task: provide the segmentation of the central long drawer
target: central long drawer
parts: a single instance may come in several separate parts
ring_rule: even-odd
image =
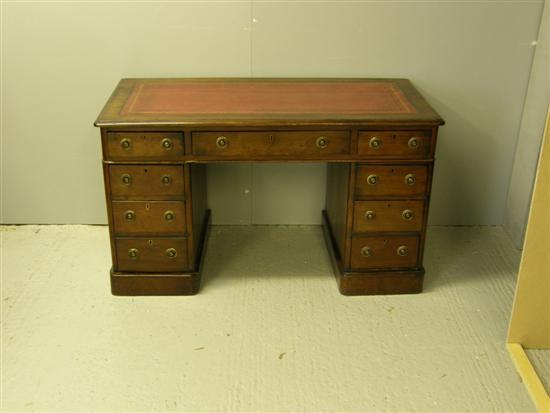
[[[316,158],[322,158],[337,155],[350,154],[350,131],[226,131],[221,132],[196,132],[192,134],[192,155],[222,158],[247,158],[276,156],[285,157],[299,157],[310,156]]]

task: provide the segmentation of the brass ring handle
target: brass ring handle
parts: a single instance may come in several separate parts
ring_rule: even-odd
[[[401,213],[403,219],[406,220],[411,220],[413,219],[415,215],[413,211],[409,209],[405,209],[404,211],[403,209],[402,215]]]
[[[366,211],[364,215],[366,220],[372,220],[376,217],[376,213],[373,211],[369,211],[371,210],[367,211]]]
[[[371,248],[367,246],[361,248],[360,252],[362,256],[367,257],[371,257],[373,254],[373,252]]]
[[[416,182],[416,176],[413,174],[407,174],[404,179],[405,183],[410,186],[414,185]]]
[[[420,140],[416,137],[411,137],[408,141],[408,147],[412,149],[416,149],[420,147]]]
[[[161,181],[163,185],[170,185],[172,181],[172,177],[169,175],[164,175],[161,177]]]
[[[321,136],[317,138],[316,142],[316,146],[319,148],[323,149],[327,147],[329,142],[327,137],[323,136]]]
[[[134,248],[132,248],[128,250],[128,257],[131,259],[137,259],[139,256],[139,250]]]
[[[175,258],[177,256],[177,252],[176,249],[172,248],[169,248],[165,250],[165,253],[168,258],[171,259]]]
[[[367,177],[367,183],[370,185],[375,185],[377,184],[379,179],[377,175],[373,174],[372,174]]]
[[[121,147],[125,150],[129,150],[131,147],[131,139],[127,138],[125,138],[120,141],[120,143]]]
[[[405,256],[409,254],[408,253],[409,251],[407,246],[399,246],[397,249],[397,255],[401,256]]]
[[[229,141],[225,136],[219,136],[216,140],[216,146],[221,149],[224,149],[228,147]]]
[[[169,210],[164,213],[164,219],[167,221],[173,221],[175,219],[175,215],[173,211]]]
[[[121,180],[124,185],[130,185],[132,183],[132,179],[131,175],[127,174],[123,174],[122,176],[121,174]]]
[[[372,137],[369,141],[369,147],[376,150],[380,148],[382,146],[382,142],[380,138],[376,137]]]
[[[171,150],[173,147],[173,143],[171,139],[169,138],[164,138],[161,142],[162,147],[166,150]]]
[[[126,220],[130,221],[135,220],[136,216],[134,211],[130,210],[128,210],[124,212],[124,216]]]

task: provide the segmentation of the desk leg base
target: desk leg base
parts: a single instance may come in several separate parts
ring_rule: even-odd
[[[350,272],[342,272],[338,277],[338,288],[342,295],[380,295],[403,294],[414,294],[422,292],[422,288],[424,275],[424,269],[417,270],[395,271]]]
[[[200,285],[200,273],[186,273],[156,274],[148,273],[144,274],[128,273],[122,273],[111,271],[110,279],[111,281],[111,291],[113,295],[122,296],[140,296],[151,295],[155,296],[172,295],[193,295],[198,292]]]
[[[372,270],[356,271],[345,269],[335,241],[326,211],[323,211],[323,232],[337,281],[338,287],[341,294],[346,295],[376,295],[407,294],[420,293],[422,290],[424,275],[424,268],[405,270]]]
[[[199,291],[201,279],[202,266],[204,259],[209,228],[211,211],[206,210],[196,254],[196,267],[195,271],[163,274],[157,273],[129,273],[117,272],[112,269],[110,273],[111,291],[113,295],[122,296],[154,296],[177,295],[194,295]]]

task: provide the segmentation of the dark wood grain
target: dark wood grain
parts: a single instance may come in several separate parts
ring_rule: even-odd
[[[308,156],[318,158],[333,157],[334,155],[349,154],[350,148],[349,131],[263,131],[259,132],[237,131],[221,131],[219,132],[202,132],[192,134],[192,154],[196,156],[211,156],[223,159],[244,159],[264,157],[292,156],[302,159]],[[224,146],[220,147],[217,140],[223,140]]]
[[[115,235],[139,235],[155,234],[178,235],[186,235],[186,214],[184,201],[112,201],[113,224]],[[131,219],[126,215],[132,215]]]
[[[207,231],[204,227],[209,222],[205,219],[209,214],[207,199],[206,175],[207,171],[205,164],[188,164],[189,184],[189,195],[192,201],[190,214],[188,214],[188,222],[192,222],[191,229],[191,240],[190,238],[191,247],[190,262],[192,266],[199,262],[202,248],[202,243],[205,241],[200,237]]]
[[[406,165],[402,164],[380,165],[374,165],[362,164],[357,167],[357,174],[355,186],[355,192],[357,197],[374,196],[378,197],[407,196],[424,196],[427,188],[428,170],[427,166],[419,165]],[[413,175],[415,182],[411,185],[407,184],[405,180],[408,175]],[[376,183],[370,184],[368,178],[373,175],[377,177]]]
[[[424,273],[424,268],[401,270],[388,269],[380,270],[369,270],[363,269],[351,270],[346,268],[338,251],[335,240],[330,225],[326,211],[323,211],[323,219],[322,224],[323,232],[332,265],[336,276],[337,285],[341,294],[346,295],[375,295],[398,294],[410,294],[422,292]]]
[[[406,294],[416,294],[422,292],[425,269],[415,269],[413,270],[395,270],[371,271],[362,273],[352,272],[344,272],[340,278],[339,290],[344,295],[383,295]]]
[[[349,196],[349,191],[350,165],[346,163],[345,164],[335,163],[329,163],[327,167],[326,200],[326,214],[333,232],[338,253],[342,257],[346,249],[346,228],[348,216],[347,212]]]
[[[353,228],[353,232],[376,232],[399,231],[419,232],[422,231],[424,220],[424,201],[404,199],[406,200],[384,200],[354,201]]]
[[[119,295],[148,295],[193,294],[198,291],[210,215],[206,194],[206,163],[222,161],[243,162],[328,162],[326,210],[323,214],[323,227],[341,293],[346,295],[415,293],[421,291],[424,271],[422,263],[438,127],[444,122],[406,79],[199,79],[122,79],[95,123],[101,128],[105,183],[113,264],[111,279],[112,293]],[[173,258],[165,253],[169,247],[178,251]],[[128,210],[136,214],[130,221],[124,217]],[[166,211],[172,211],[173,219],[165,220]],[[397,254],[398,247],[406,247],[406,254]],[[365,217],[367,211],[375,212],[370,220]],[[404,210],[409,210],[410,219],[404,217]],[[133,249],[140,250],[138,255],[128,253]],[[371,174],[376,176],[375,182],[369,182]],[[368,255],[361,251],[366,247],[370,248]],[[407,183],[407,174],[415,179]],[[223,135],[224,145],[218,144]]]
[[[387,268],[389,269],[417,267],[418,261],[418,246],[419,236],[385,235],[372,236],[355,236],[352,238],[351,255],[351,268],[356,269],[360,268],[377,269]],[[397,252],[399,247],[407,247],[407,254],[401,257]],[[372,250],[372,255],[367,257],[362,254],[362,249],[367,247]]]
[[[358,136],[358,148],[357,153],[366,157],[407,159],[410,158],[428,158],[432,157],[431,150],[431,131],[359,131]]]
[[[183,165],[117,165],[108,165],[111,188],[111,193],[112,199],[146,199],[150,200],[159,199],[184,199],[185,195]]]
[[[102,162],[103,177],[104,183],[104,189],[106,204],[107,215],[109,232],[109,237],[111,253],[111,257],[113,265],[116,266],[117,261],[115,244],[113,215],[112,214],[112,205],[110,192],[111,190],[111,186],[109,168],[109,164]],[[101,131],[102,136],[105,131]]]
[[[116,238],[115,242],[117,251],[118,263],[117,271],[136,272],[151,272],[155,273],[170,272],[181,272],[186,270],[190,270],[187,258],[187,238],[151,238]],[[176,257],[168,257],[167,252],[170,248],[176,251]],[[128,254],[132,250],[137,250],[137,256],[132,257]]]
[[[128,131],[115,131],[106,134],[106,159],[114,160],[143,159],[171,159],[183,156],[184,152],[184,142],[182,133],[174,132],[150,132]]]
[[[138,273],[118,272],[111,270],[110,277],[112,294],[119,296],[159,296],[182,295],[194,295],[199,291],[200,283],[200,274],[187,272],[181,273],[158,273],[154,274],[148,273]]]

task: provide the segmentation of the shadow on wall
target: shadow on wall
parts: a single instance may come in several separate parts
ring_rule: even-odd
[[[437,107],[439,112],[446,121],[446,125],[439,129],[436,153],[429,219],[430,225],[494,225],[502,225],[507,182],[511,171],[507,170],[507,176],[503,177],[498,174],[502,164],[511,160],[502,158],[511,151],[502,150],[503,143],[494,138],[499,135],[493,131],[484,130],[483,127],[471,121],[450,106],[430,96],[429,100]],[[474,165],[484,165],[475,169]],[[452,223],[448,218],[453,217]],[[452,129],[447,125],[453,125]]]

